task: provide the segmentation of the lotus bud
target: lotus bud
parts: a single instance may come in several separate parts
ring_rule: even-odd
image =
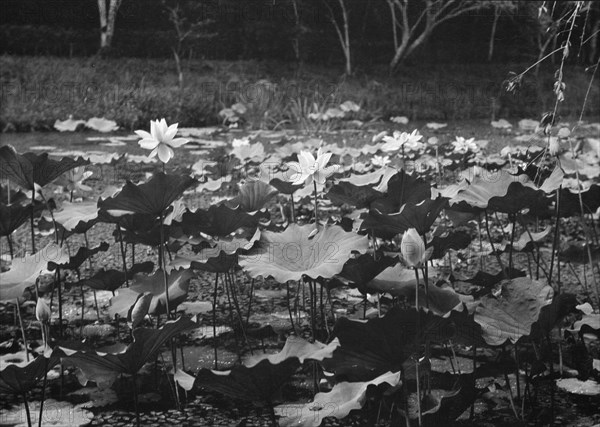
[[[44,299],[40,298],[37,299],[37,300],[35,313],[36,311],[36,316],[37,320],[41,322],[43,324],[48,324],[50,321],[51,315],[51,311]]]
[[[139,295],[135,303],[131,308],[128,314],[128,317],[131,322],[132,329],[134,329],[141,325],[150,308],[153,296],[151,293],[145,293]]]
[[[401,251],[404,260],[409,267],[418,267],[427,261],[432,252],[431,249],[426,251],[424,242],[423,240],[415,228],[409,228],[403,235],[401,243]]]
[[[554,155],[553,156],[558,154],[560,149],[559,140],[558,138],[550,138],[549,147],[549,151],[550,155]]]

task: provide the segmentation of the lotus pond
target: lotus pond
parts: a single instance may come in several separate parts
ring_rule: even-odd
[[[308,132],[235,130],[227,127],[180,129],[158,121],[137,134],[76,132],[2,135],[0,151],[1,272],[0,277],[0,425],[260,425],[271,426],[368,425],[395,426],[555,425],[592,426],[600,423],[597,401],[600,392],[599,289],[600,123],[562,123],[550,127],[526,120],[515,122],[410,123],[400,120]]]

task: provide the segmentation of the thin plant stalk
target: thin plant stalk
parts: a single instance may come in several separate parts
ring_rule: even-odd
[[[133,387],[134,401],[136,416],[136,423],[137,427],[140,427],[141,425],[140,421],[139,402],[137,386],[137,375],[133,375],[132,377],[133,383]]]
[[[26,361],[29,362],[29,358],[28,343],[27,341],[21,313],[20,306],[18,299],[15,299],[15,302],[16,308],[19,324],[21,331],[22,337],[24,344],[26,356]]]
[[[316,180],[313,180],[314,188],[314,196],[315,216],[315,225],[318,230],[319,223],[318,225],[318,201],[317,188],[317,184]]]
[[[252,304],[253,300],[254,286],[255,279],[253,277],[251,280],[251,284],[249,294],[249,300],[247,313],[246,318],[246,323],[248,326],[249,322],[249,318],[251,313]],[[289,284],[288,286],[288,309],[289,307]],[[291,309],[290,311],[290,317],[291,315]]]
[[[286,287],[288,311],[290,320],[290,324],[293,331],[296,332],[295,326],[294,325],[292,311],[290,299],[290,290],[289,281],[286,281]],[[254,283],[253,281],[252,284]]]
[[[420,317],[419,300],[419,279],[418,268],[414,268],[416,280],[415,305],[417,311],[416,328],[416,346],[417,350],[416,365],[415,364],[416,372],[417,402],[418,416],[418,423],[419,427],[422,425],[422,411],[421,404],[420,381],[420,360],[419,355],[421,327]]]
[[[218,285],[219,273],[216,273],[213,300],[213,333],[214,355],[214,362],[215,370],[218,369],[218,355],[217,344],[216,321],[217,297]]]
[[[166,321],[170,321],[171,316],[169,290],[164,253],[164,213],[160,212],[160,237],[159,252],[161,264],[158,266],[162,271],[165,294],[166,317]],[[175,373],[177,370],[177,354],[175,348],[175,343],[173,338],[171,338],[170,343],[173,367]],[[179,390],[177,384],[175,384],[175,394],[177,407],[180,407]],[[125,263],[126,259],[123,251],[123,262]],[[121,244],[122,246],[122,238],[120,238]]]
[[[27,397],[25,391],[23,394],[22,392],[22,397],[25,408],[28,426],[31,427],[32,427],[32,423],[29,405]]]
[[[487,235],[493,252],[496,256],[498,262],[502,270],[503,274],[507,274],[506,270],[503,264],[502,260],[500,256],[496,251],[494,245],[491,235],[489,227],[489,221],[487,211],[486,209],[485,214],[485,226]]]
[[[32,203],[30,215],[30,224],[31,238],[32,254],[36,253],[35,239],[34,222],[34,215],[35,193],[35,189],[36,188],[32,189],[31,203]]]
[[[116,224],[116,228],[119,242],[121,255],[123,266],[123,271],[125,275],[125,282],[127,287],[129,287],[128,273],[126,261],[126,255],[123,240],[120,224]],[[167,295],[167,308],[168,306],[168,293]],[[162,265],[159,265],[160,268],[162,268]],[[162,220],[162,213],[161,215],[161,222]],[[162,224],[161,226],[161,233],[162,231]],[[162,232],[161,234],[161,239],[162,237]]]

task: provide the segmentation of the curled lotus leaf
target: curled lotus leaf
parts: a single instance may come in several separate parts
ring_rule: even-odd
[[[280,426],[285,427],[289,426],[304,427],[319,427],[325,417],[334,417],[338,419],[343,419],[353,410],[361,409],[366,401],[367,393],[367,389],[371,386],[377,386],[386,383],[390,386],[397,386],[400,382],[400,372],[387,372],[370,381],[360,382],[342,382],[335,385],[331,391],[318,393],[314,397],[312,402],[300,404],[288,404],[280,405],[275,408],[275,412],[280,418]]]
[[[89,161],[82,158],[74,159],[68,157],[64,157],[59,161],[49,158],[48,153],[37,154],[33,153],[20,154],[10,145],[0,146],[0,170],[3,178],[7,178],[27,190],[34,190],[36,184],[42,187],[51,182],[66,172],[77,167],[89,164]]]
[[[183,332],[197,327],[198,325],[187,317],[181,317],[174,321],[167,321],[160,329],[138,328],[132,331],[133,342],[123,349],[120,345],[114,352],[99,352],[92,350],[73,349],[65,347],[60,347],[66,356],[63,361],[80,369],[79,381],[84,385],[89,381],[95,382],[100,386],[110,386],[119,374],[135,375],[148,361],[152,361],[161,349],[162,345],[173,337]]]
[[[194,179],[185,175],[171,175],[160,172],[154,174],[150,180],[144,183],[137,185],[128,180],[120,192],[113,196],[98,202],[99,208],[109,213],[113,212],[146,214],[151,215],[156,217],[163,213],[175,200],[182,196],[185,190],[198,182]]]
[[[35,284],[35,282],[40,275],[47,270],[49,262],[57,264],[66,264],[69,260],[69,256],[66,250],[62,247],[55,244],[50,244],[32,255],[27,255],[21,258],[13,258],[10,271],[0,273],[0,300],[5,301],[14,300],[21,297],[26,288]]]

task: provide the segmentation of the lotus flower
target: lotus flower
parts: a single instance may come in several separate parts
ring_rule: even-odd
[[[376,155],[372,157],[371,163],[375,166],[383,167],[387,166],[390,162],[389,156],[378,156]]]
[[[189,140],[184,138],[174,138],[177,132],[178,123],[167,126],[166,120],[164,118],[159,121],[151,121],[151,133],[141,130],[136,130],[135,133],[143,139],[138,142],[142,148],[152,150],[149,157],[154,157],[158,154],[158,158],[164,163],[167,163],[174,155],[173,148],[177,148],[189,142]]]
[[[409,151],[416,151],[424,147],[424,143],[420,141],[423,136],[419,134],[417,128],[411,133],[394,131],[393,136],[387,136],[383,138],[384,143],[380,149],[385,152],[391,152],[396,151],[402,148]]]
[[[423,240],[415,228],[409,228],[403,235],[401,243],[401,250],[404,261],[410,267],[419,267],[427,262],[427,261],[431,255],[433,246],[426,250],[425,245]]]
[[[323,153],[321,148],[319,148],[316,159],[309,151],[301,151],[298,156],[299,162],[289,162],[288,164],[289,168],[288,181],[296,185],[299,185],[306,182],[309,186],[313,181],[313,179],[319,184],[323,185],[328,177],[335,172],[337,166],[332,166],[326,167],[333,153]]]
[[[454,152],[461,154],[465,154],[468,152],[478,153],[480,150],[479,146],[474,142],[474,138],[466,139],[462,137],[456,137],[456,140],[452,143],[454,147]]]
[[[59,179],[57,183],[64,187],[68,191],[74,191],[79,190],[85,192],[93,191],[91,190],[93,189],[89,186],[82,183],[94,173],[90,171],[85,171],[85,169],[82,165],[81,167],[77,167],[69,171]]]
[[[36,316],[36,319],[40,322],[44,324],[48,324],[51,316],[51,312],[49,307],[43,298],[38,298],[37,300],[35,312]]]

